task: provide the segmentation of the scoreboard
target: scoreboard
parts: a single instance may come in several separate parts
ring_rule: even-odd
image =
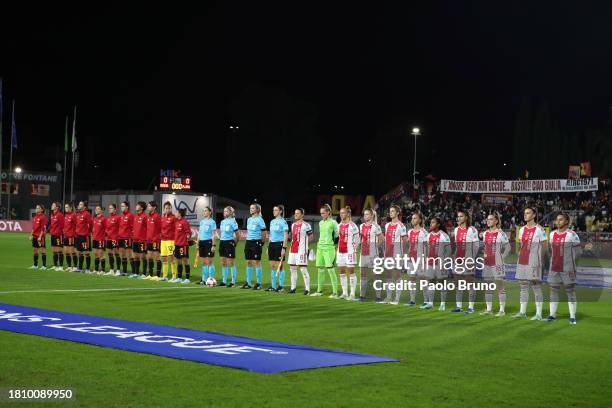
[[[180,191],[191,190],[191,176],[180,175],[180,171],[170,170],[161,170],[160,175],[159,190],[175,190]]]

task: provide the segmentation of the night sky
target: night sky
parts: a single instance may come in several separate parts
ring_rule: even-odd
[[[80,154],[77,181],[79,187],[148,189],[157,182],[160,168],[176,168],[192,176],[195,190],[225,195],[239,200],[313,204],[316,193],[334,193],[333,185],[344,186],[344,193],[379,195],[411,177],[413,145],[410,129],[416,125],[422,129],[417,166],[422,175],[466,179],[518,177],[501,164],[512,161],[512,137],[521,100],[526,97],[546,102],[559,126],[578,132],[606,125],[612,104],[612,4],[604,2],[447,2],[425,2],[403,7],[335,7],[306,4],[266,6],[262,4],[169,8],[37,9],[3,11],[0,26],[0,74],[4,79],[4,167],[8,166],[9,99],[16,98],[19,147],[13,161],[29,170],[53,170],[56,161],[63,162],[64,117],[77,105],[77,132]]]

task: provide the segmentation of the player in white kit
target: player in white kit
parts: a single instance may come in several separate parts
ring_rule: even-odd
[[[347,206],[340,210],[340,217],[341,221],[338,227],[339,238],[336,258],[342,291],[341,299],[356,301],[355,293],[357,282],[355,271],[355,267],[357,264],[357,255],[359,243],[359,229],[355,223],[351,220],[351,208]],[[347,274],[350,282],[350,295],[348,292]]]
[[[389,216],[392,220],[385,225],[385,248],[384,252],[385,258],[391,258],[402,257],[406,250],[407,241],[406,236],[406,227],[400,220],[401,211],[400,207],[396,205],[391,205],[389,212]],[[394,282],[399,284],[401,275],[399,268],[394,268],[386,271],[386,279],[387,283],[386,292],[386,298],[376,302],[388,304],[392,302],[392,290],[388,285]]]
[[[526,317],[526,313],[529,296],[529,285],[531,284],[534,294],[536,305],[536,313],[531,320],[537,321],[542,320],[542,307],[543,303],[542,284],[543,260],[547,239],[545,229],[536,222],[537,213],[534,208],[526,207],[523,212],[525,225],[520,228],[518,237],[520,245],[516,270],[516,279],[519,280],[520,288],[520,311],[513,317],[518,318]]]
[[[550,267],[548,277],[548,282],[550,286],[550,313],[547,319],[550,322],[556,320],[556,316],[559,300],[559,291],[562,284],[565,288],[567,298],[570,317],[569,321],[571,325],[576,325],[576,296],[575,292],[576,280],[576,260],[580,255],[582,251],[578,235],[573,231],[568,229],[570,221],[567,213],[559,213],[556,218],[556,223],[557,229],[551,232],[549,242],[551,249],[551,254]]]
[[[495,282],[499,298],[499,311],[495,316],[501,316],[505,315],[505,310],[506,296],[504,284],[505,271],[504,268],[504,260],[510,252],[510,244],[507,236],[500,228],[501,222],[501,218],[499,214],[495,212],[488,215],[486,220],[488,229],[482,235],[484,264],[482,272],[483,280],[487,282]],[[479,314],[483,315],[492,315],[493,291],[487,290],[485,294],[486,311]]]
[[[416,306],[416,293],[417,277],[424,278],[425,276],[424,268],[425,248],[427,240],[427,232],[424,226],[423,214],[419,211],[414,211],[411,216],[411,228],[407,233],[407,239],[409,247],[408,251],[408,255],[410,259],[407,272],[410,280],[414,285],[414,289],[410,289],[410,300],[407,306]],[[428,302],[427,293],[425,289],[424,294],[424,301],[420,308],[426,308],[425,306]],[[399,292],[396,292],[396,297],[395,302],[399,302]]]
[[[368,280],[374,266],[374,259],[378,257],[384,246],[384,238],[381,227],[378,223],[377,215],[375,210],[368,208],[363,211],[363,218],[364,222],[360,226],[361,243],[359,264],[360,272],[360,293],[359,300],[365,301],[366,297]],[[376,299],[380,301],[380,290],[376,290]]]
[[[424,278],[428,283],[435,280],[438,283],[444,283],[448,277],[448,272],[444,266],[445,260],[449,258],[451,254],[451,243],[450,238],[446,232],[440,229],[441,225],[441,220],[437,217],[430,218],[430,231],[427,236],[426,250],[427,262],[427,266],[424,271]],[[422,309],[429,309],[433,308],[435,294],[435,290],[430,289],[427,295],[428,299],[426,302],[428,306],[421,306]],[[440,302],[439,311],[444,311],[446,302],[447,291],[444,289],[440,291]]]
[[[477,230],[471,224],[471,218],[469,214],[466,210],[459,210],[457,213],[457,220],[458,226],[454,229],[455,255],[455,263],[463,262],[462,271],[456,264],[453,270],[456,285],[458,285],[460,280],[464,280],[469,283],[473,283],[475,278],[475,261],[479,248],[480,243]],[[468,291],[468,307],[464,314],[470,314],[474,312],[474,305],[476,294],[475,289],[471,288]],[[451,310],[453,312],[462,312],[463,290],[456,289],[456,307]]]
[[[308,267],[309,244],[314,238],[311,226],[307,222],[303,221],[304,213],[304,209],[299,208],[294,211],[294,221],[291,227],[291,244],[289,254],[288,263],[292,272],[291,277],[291,291],[295,293],[297,282],[297,272],[293,273],[299,267],[303,277],[305,286],[304,295],[310,294],[310,278],[307,265]]]

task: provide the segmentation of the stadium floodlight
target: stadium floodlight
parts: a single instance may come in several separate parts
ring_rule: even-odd
[[[14,172],[18,174],[22,173],[22,168],[18,166],[16,168],[15,166]]]
[[[412,134],[415,135],[415,136],[420,134],[420,129],[418,127],[414,127],[412,130]]]
[[[231,129],[235,128],[233,126],[229,126],[230,130]]]

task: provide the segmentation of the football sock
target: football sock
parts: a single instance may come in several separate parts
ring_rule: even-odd
[[[310,291],[310,276],[308,270],[309,269],[305,266],[303,266],[300,268],[304,281],[305,289],[306,291]]]
[[[281,269],[279,273],[279,286],[282,287],[284,286],[285,276],[285,270],[283,269]]]
[[[323,269],[318,269],[317,286],[317,292],[322,292],[323,290],[323,286],[325,282],[325,270]]]
[[[346,274],[342,273],[340,275],[340,282],[342,290],[342,294],[343,296],[347,296],[347,279]]]
[[[225,266],[222,267],[222,268],[222,281],[224,284],[228,284],[227,283],[228,268]]]
[[[247,266],[246,269],[246,281],[247,285],[251,286],[252,276],[252,269],[254,269],[250,266]]]
[[[295,290],[296,289],[297,281],[297,266],[291,265],[293,266],[290,266],[291,287],[291,290]]]
[[[355,297],[357,279],[355,274],[351,274],[349,278],[350,286],[350,295],[351,297]]]
[[[330,278],[332,285],[333,294],[337,294],[338,292],[338,280],[337,275],[334,268],[328,268],[328,272],[330,276]]]
[[[261,266],[257,266],[255,270],[256,270],[256,280],[257,284],[261,285],[262,281],[262,270]]]

